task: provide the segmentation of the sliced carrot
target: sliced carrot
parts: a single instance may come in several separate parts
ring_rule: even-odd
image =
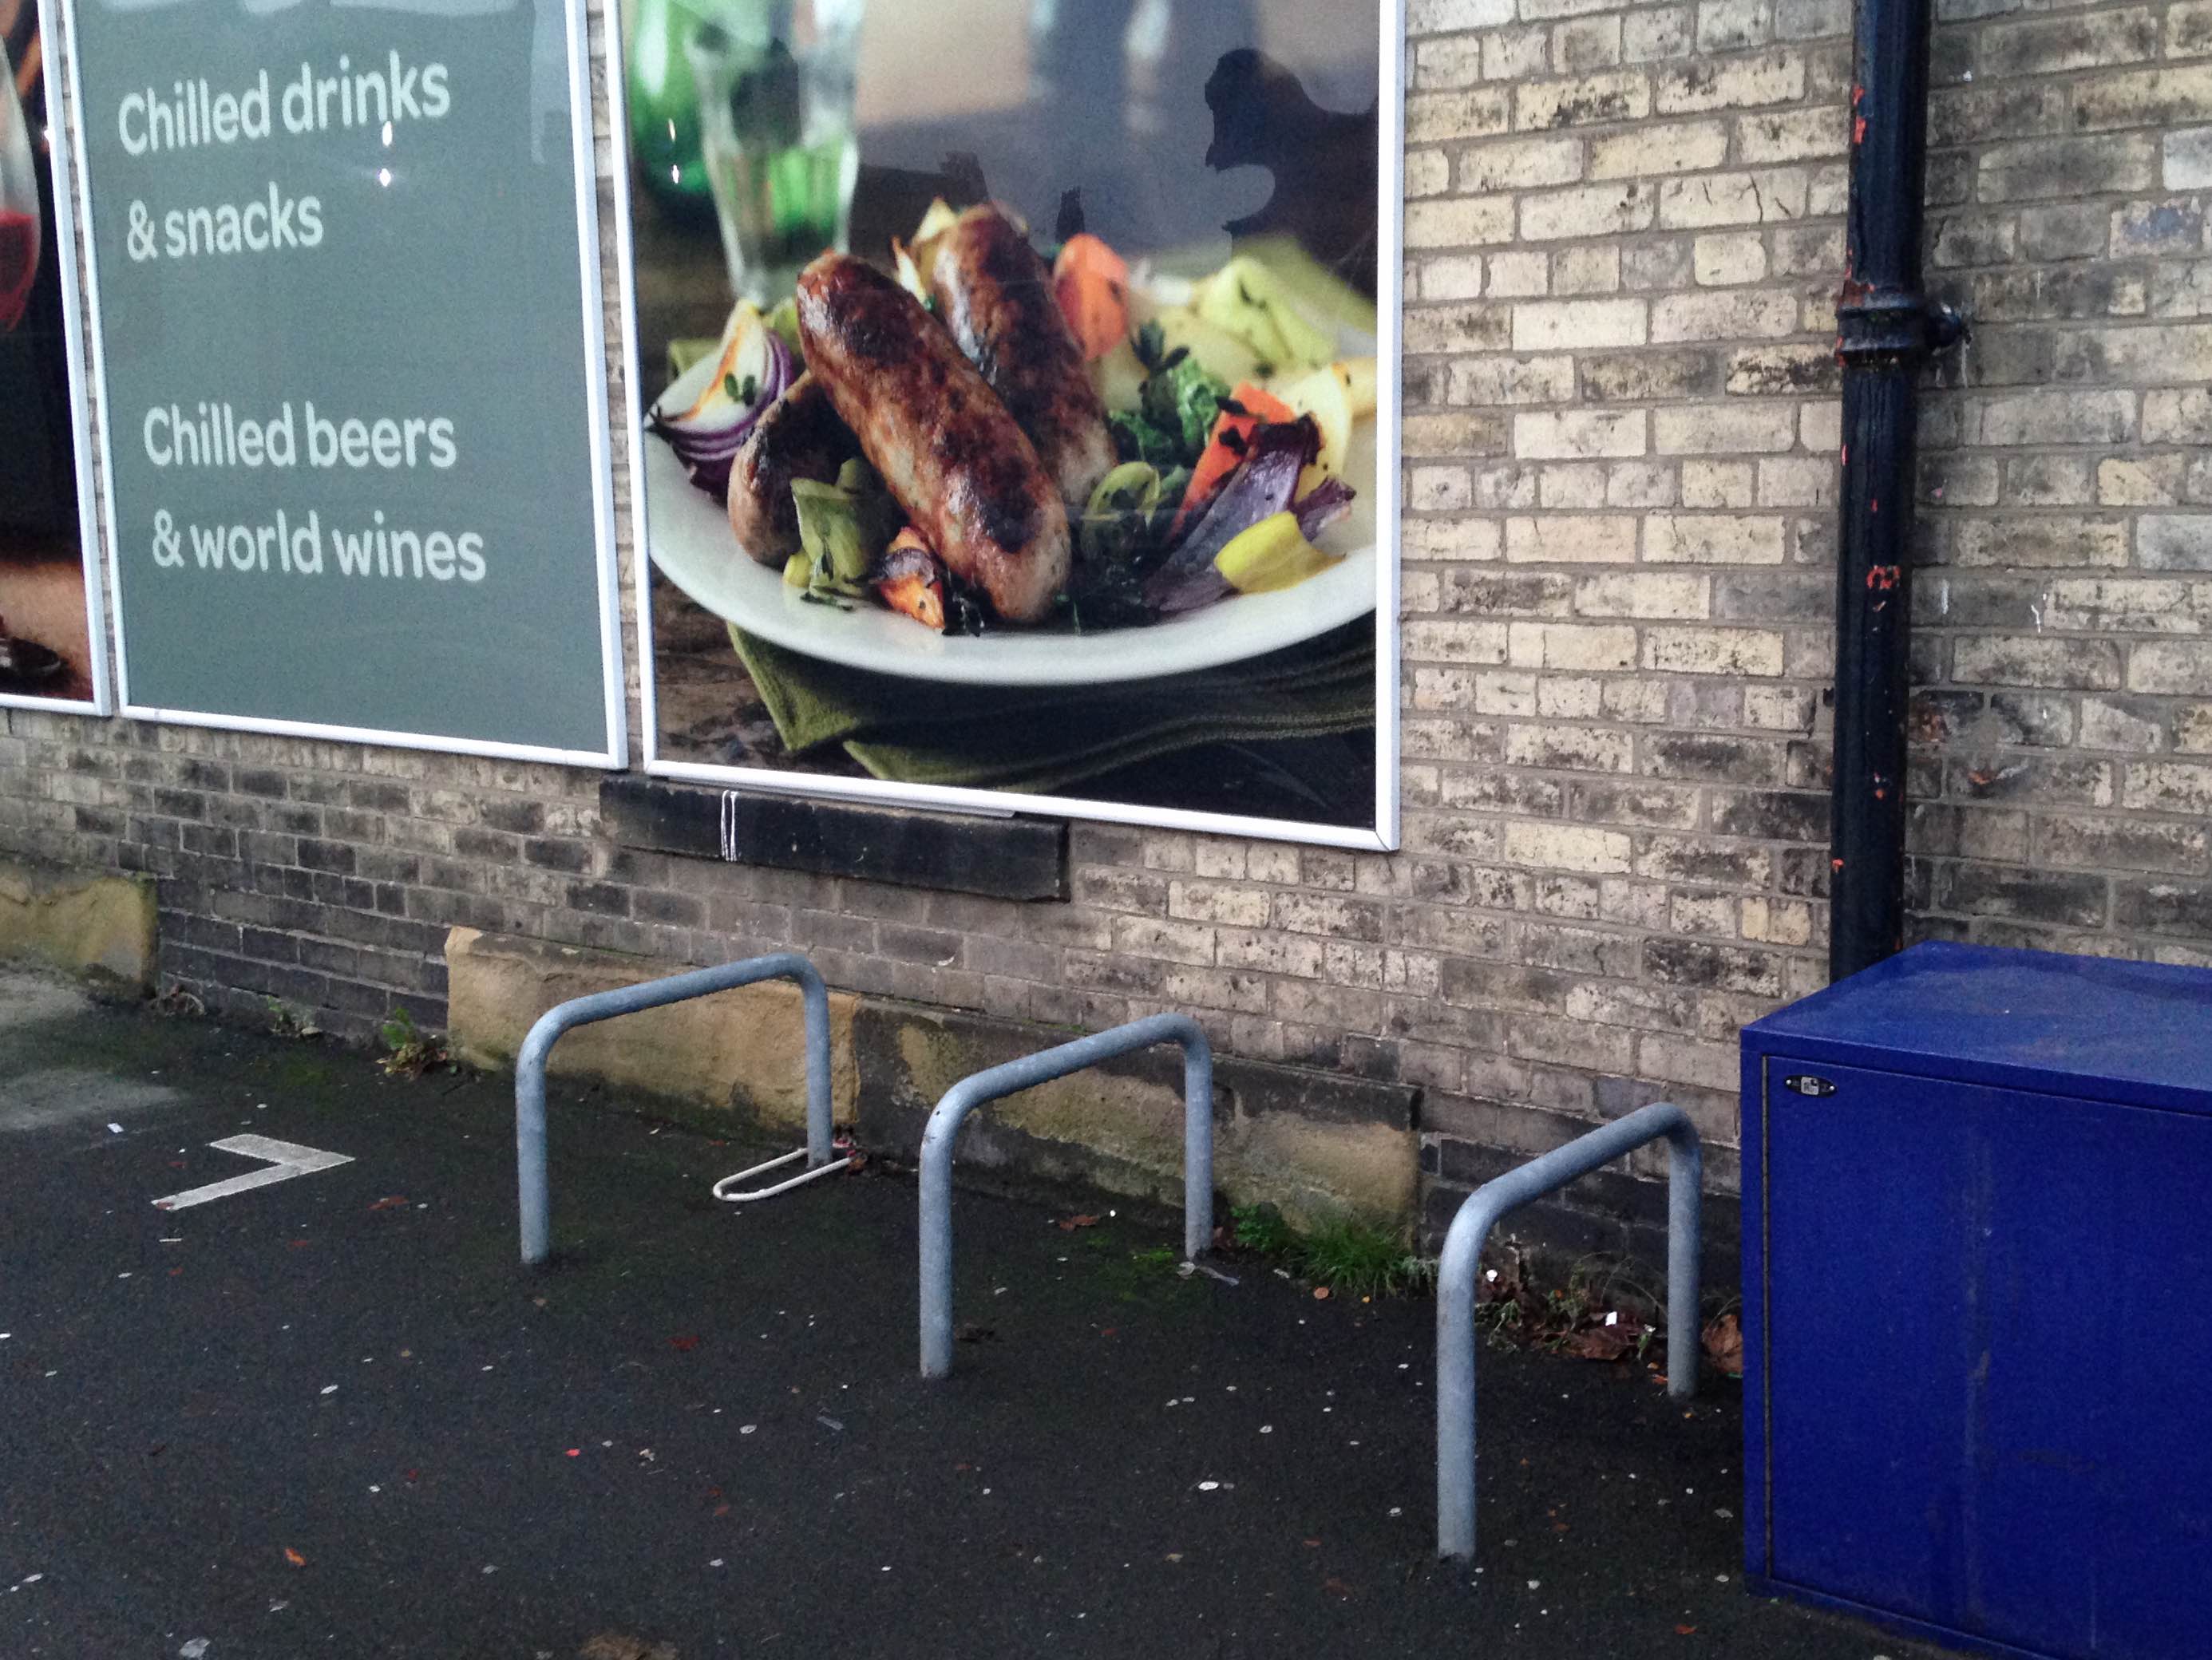
[[[1126,262],[1100,239],[1086,233],[1070,239],[1063,246],[1054,265],[1054,293],[1061,310],[1083,350],[1085,361],[1097,360],[1128,338],[1130,330],[1127,294],[1129,271]]]
[[[886,581],[877,585],[877,593],[887,607],[941,633],[944,628],[945,615],[941,585],[918,574]]]
[[[1225,480],[1244,459],[1255,431],[1262,424],[1290,423],[1297,418],[1294,411],[1278,397],[1248,382],[1237,386],[1231,397],[1246,413],[1240,415],[1224,409],[1213,425],[1207,446],[1196,463],[1174,527],[1178,532],[1188,518],[1202,508]]]
[[[889,608],[940,632],[945,623],[940,566],[919,531],[910,524],[902,529],[886,550],[884,564],[890,573],[873,584],[878,597]]]

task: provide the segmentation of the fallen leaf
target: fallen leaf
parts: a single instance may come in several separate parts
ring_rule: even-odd
[[[1677,1634],[1686,1636],[1696,1633],[1697,1628],[1694,1625],[1679,1624],[1674,1628]]]
[[[283,1548],[283,1555],[289,1564],[296,1567],[303,1567],[306,1564],[306,1558],[299,1551],[288,1546]]]
[[[670,1347],[676,1351],[687,1353],[696,1349],[702,1340],[696,1335],[685,1334],[672,1336],[669,1341]]]
[[[1738,1317],[1733,1313],[1723,1313],[1705,1327],[1701,1342],[1705,1354],[1716,1366],[1729,1375],[1741,1376],[1743,1370],[1743,1336]]]
[[[397,1194],[384,1197],[367,1208],[371,1211],[380,1211],[403,1207],[409,1203],[405,1194]]]
[[[1314,1288],[1312,1294],[1314,1300],[1326,1300],[1332,1295],[1329,1287],[1324,1286],[1318,1286]]]
[[[1573,1357],[1603,1362],[1618,1361],[1634,1351],[1644,1328],[1626,1322],[1612,1327],[1595,1327],[1570,1335],[1563,1347],[1563,1352]]]
[[[1354,1588],[1338,1576],[1332,1575],[1325,1578],[1322,1583],[1324,1589],[1340,1598],[1348,1599],[1355,1594]]]
[[[578,1660],[678,1660],[678,1651],[672,1643],[647,1644],[644,1639],[610,1632],[599,1634],[588,1639],[579,1651]]]
[[[1068,1232],[1095,1227],[1101,1219],[1097,1215],[1091,1214],[1078,1214],[1059,1221],[1057,1225],[1060,1231]]]

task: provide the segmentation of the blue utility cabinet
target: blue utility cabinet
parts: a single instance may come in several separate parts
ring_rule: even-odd
[[[1857,1612],[1935,1639],[2001,1653],[2082,1660],[2206,1660],[2212,1656],[2212,972],[1933,942],[1917,947],[1745,1028],[1741,1045],[1747,1567],[1756,1588]]]

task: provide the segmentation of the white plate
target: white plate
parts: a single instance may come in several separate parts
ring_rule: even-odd
[[[899,614],[865,603],[847,610],[805,600],[775,570],[756,563],[738,544],[721,506],[691,483],[668,444],[647,432],[643,445],[650,554],[660,571],[702,607],[773,644],[842,666],[929,681],[1009,687],[1105,683],[1183,673],[1245,660],[1310,639],[1374,610],[1377,594],[1374,421],[1358,422],[1345,470],[1356,494],[1351,514],[1321,539],[1323,549],[1346,555],[1328,570],[1287,591],[1231,597],[1204,609],[1151,626],[1089,634],[1000,629],[976,637],[940,634]],[[660,405],[682,409],[699,396],[714,361],[704,358],[663,392]]]

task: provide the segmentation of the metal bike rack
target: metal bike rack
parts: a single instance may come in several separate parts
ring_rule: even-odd
[[[951,1183],[954,1143],[964,1118],[978,1106],[1158,1042],[1176,1041],[1184,1051],[1185,1139],[1185,1257],[1194,1260],[1209,1247],[1212,1231],[1212,1102],[1211,1046],[1194,1021],[1179,1015],[1159,1014],[975,1074],[957,1082],[942,1097],[927,1123],[921,1147],[920,1172],[921,1370],[925,1378],[942,1378],[951,1370],[953,1340]]]
[[[807,1145],[716,1183],[714,1197],[734,1203],[765,1198],[847,1166],[850,1160],[836,1157],[832,1117],[828,998],[823,981],[809,960],[795,953],[781,953],[660,978],[571,1000],[551,1009],[533,1025],[517,1058],[516,1133],[521,1256],[526,1265],[541,1263],[550,1252],[550,1214],[545,1094],[546,1066],[551,1049],[563,1034],[577,1027],[778,978],[793,979],[802,989],[807,1054]],[[727,1185],[793,1162],[804,1155],[809,1166],[805,1173],[759,1190],[726,1194]]]
[[[1437,1555],[1443,1559],[1469,1560],[1476,1549],[1475,1295],[1482,1249],[1493,1226],[1505,1215],[1662,1136],[1669,1142],[1668,1390],[1670,1396],[1683,1399],[1695,1393],[1698,1351],[1701,1147],[1695,1128],[1680,1106],[1662,1102],[1646,1106],[1485,1184],[1463,1202],[1448,1233],[1439,1266],[1437,1300]]]

